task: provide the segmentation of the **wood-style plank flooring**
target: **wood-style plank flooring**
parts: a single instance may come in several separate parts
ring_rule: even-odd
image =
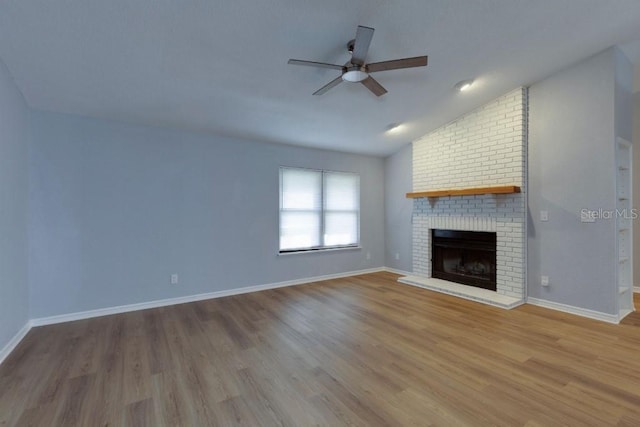
[[[0,367],[0,425],[15,426],[277,426],[387,426],[557,426],[640,426],[640,314],[632,314],[620,325],[607,324],[528,305],[507,311],[396,283],[397,274],[377,273],[330,281],[35,328]]]

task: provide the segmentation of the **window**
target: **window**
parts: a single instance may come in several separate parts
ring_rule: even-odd
[[[333,172],[317,170],[281,167],[280,172],[280,253],[339,248],[359,246],[359,213],[360,209],[359,184],[359,175],[351,173]]]

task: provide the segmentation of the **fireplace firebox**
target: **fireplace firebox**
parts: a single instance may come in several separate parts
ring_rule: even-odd
[[[472,286],[496,291],[496,232],[481,232],[433,229],[431,237],[432,245],[432,277]]]

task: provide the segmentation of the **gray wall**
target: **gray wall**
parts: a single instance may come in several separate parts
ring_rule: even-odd
[[[9,341],[27,322],[29,311],[27,267],[28,176],[27,169],[29,142],[29,111],[21,94],[18,90],[4,64],[0,60],[0,351]]]
[[[32,226],[30,264],[31,317],[35,318],[235,288],[384,266],[384,160],[379,158],[253,142],[41,112],[32,112],[33,148],[30,160],[30,195]],[[361,250],[278,256],[278,169],[280,165],[295,166],[355,172],[361,175]],[[171,273],[179,273],[180,285],[169,285]]]
[[[616,49],[609,49],[531,86],[529,92],[529,203],[528,258],[528,294],[532,297],[611,314],[616,313],[615,256],[615,220],[600,220],[595,223],[582,223],[580,219],[581,208],[615,210],[615,190],[614,149],[616,122],[615,114],[624,112],[615,110],[616,67],[618,62]],[[550,276],[550,285],[547,289],[540,286],[540,275]],[[549,222],[539,222],[540,210],[549,210]]]
[[[385,159],[385,244],[386,248],[385,261],[385,266],[407,272],[412,272],[412,223],[411,225],[413,200],[405,197],[406,192],[412,192],[412,144],[408,145]],[[395,259],[397,254],[400,259]]]
[[[636,92],[633,97],[633,186],[633,200],[634,208],[640,212],[640,92]],[[633,226],[633,252],[634,262],[633,266],[634,270],[634,280],[633,282],[636,287],[640,287],[640,220],[635,220]]]

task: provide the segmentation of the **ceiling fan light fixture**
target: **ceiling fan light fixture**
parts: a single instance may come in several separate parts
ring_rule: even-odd
[[[464,80],[459,82],[454,85],[454,87],[457,91],[462,92],[466,91],[471,88],[474,82],[474,80],[470,79],[468,80]]]
[[[368,77],[368,73],[366,71],[364,67],[354,66],[356,67],[349,67],[346,72],[343,73],[342,78],[344,81],[353,82],[360,82],[364,80]]]

